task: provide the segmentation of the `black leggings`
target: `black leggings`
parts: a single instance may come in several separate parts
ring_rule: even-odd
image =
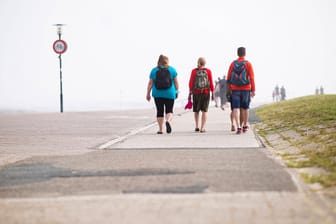
[[[164,109],[166,114],[169,113],[173,113],[174,99],[160,98],[154,98],[157,111],[157,117],[164,117]]]

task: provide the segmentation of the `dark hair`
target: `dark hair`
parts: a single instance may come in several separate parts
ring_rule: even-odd
[[[246,49],[243,47],[239,47],[237,51],[238,56],[241,57],[245,56],[246,54]]]

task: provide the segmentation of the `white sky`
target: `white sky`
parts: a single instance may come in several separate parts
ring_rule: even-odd
[[[68,51],[62,55],[63,65],[63,79],[64,111],[117,109],[132,106],[152,106],[153,102],[147,103],[145,99],[149,72],[155,66],[159,55],[164,54],[168,56],[171,64],[178,71],[182,94],[181,98],[187,98],[189,75],[199,56],[207,58],[207,66],[213,71],[214,79],[226,75],[230,62],[236,58],[236,47],[245,46],[247,50],[247,59],[253,63],[256,82],[256,102],[272,102],[271,94],[276,84],[285,86],[289,98],[313,94],[316,87],[323,86],[326,93],[336,93],[336,73],[334,67],[336,60],[336,0],[209,0],[205,1],[195,0],[122,0],[118,1],[100,0],[0,0],[0,110],[59,111],[59,66],[58,55],[52,51],[52,43],[58,38],[55,27],[51,24],[60,23],[68,24],[64,27],[62,37],[68,44]]]

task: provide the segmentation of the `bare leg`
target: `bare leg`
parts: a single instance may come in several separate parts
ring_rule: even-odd
[[[207,119],[207,112],[202,112],[202,116],[201,127],[201,131],[205,131],[205,126]]]
[[[249,117],[249,110],[247,109],[241,109],[242,119],[241,124],[242,122],[242,126],[247,126]]]
[[[173,118],[173,113],[170,113],[166,114],[166,121],[171,122]]]
[[[248,126],[249,114],[249,110],[247,109],[242,109],[243,119],[242,126],[244,134],[247,130],[248,132],[249,127]]]
[[[194,112],[195,126],[195,128],[199,128],[199,112]]]
[[[235,131],[234,119],[233,115],[233,111],[231,111],[230,114],[231,127],[231,131]]]
[[[240,127],[243,127],[244,125],[244,114],[245,116],[243,109],[240,108],[240,114],[239,119],[240,123]]]
[[[159,126],[159,131],[162,132],[163,131],[163,127],[164,119],[163,117],[157,117],[157,122]]]
[[[240,121],[240,109],[238,108],[234,108],[232,114],[233,112],[233,118],[236,124],[237,130],[238,128],[237,134],[241,130]]]

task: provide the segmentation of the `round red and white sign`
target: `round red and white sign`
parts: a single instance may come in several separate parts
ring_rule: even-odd
[[[56,40],[53,44],[53,49],[55,52],[55,53],[59,54],[63,54],[67,49],[67,45],[65,41],[58,39],[60,40]]]

